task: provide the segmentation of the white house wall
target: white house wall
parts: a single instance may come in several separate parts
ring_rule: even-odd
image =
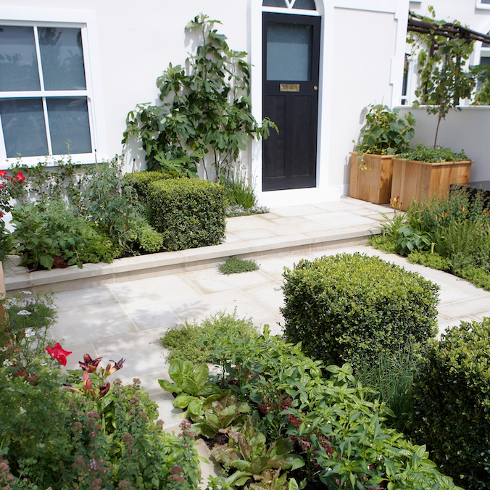
[[[182,64],[194,45],[193,41],[184,31],[185,25],[195,16],[202,12],[223,23],[217,28],[228,37],[229,44],[233,49],[248,51],[252,65],[252,100],[256,117],[261,119],[261,51],[261,33],[262,17],[261,0],[209,0],[205,2],[194,0],[147,0],[141,3],[130,0],[86,0],[82,2],[73,0],[23,0],[14,4],[11,0],[0,0],[0,20],[34,21],[38,20],[53,21],[69,18],[71,22],[83,22],[90,18],[88,52],[96,107],[95,124],[99,157],[111,157],[122,151],[121,142],[127,113],[139,103],[156,102],[158,95],[155,81],[169,64]],[[348,192],[349,172],[348,157],[354,146],[352,140],[357,138],[362,124],[361,109],[371,103],[385,103],[390,105],[404,50],[400,54],[399,39],[404,37],[406,25],[399,21],[400,13],[408,11],[408,0],[316,0],[319,12],[322,16],[322,27],[317,188],[300,190],[261,192],[261,143],[252,145],[242,162],[254,176],[260,203],[268,205],[305,203],[337,199]],[[138,167],[143,166],[143,158],[138,157]]]
[[[221,22],[217,27],[219,31],[227,36],[229,44],[233,49],[246,51],[248,41],[247,0],[209,0],[205,2],[194,0],[147,0],[140,2],[129,0],[110,1],[86,0],[82,2],[71,0],[43,0],[42,4],[36,0],[21,0],[14,9],[12,0],[0,0],[0,23],[4,20],[34,21],[39,20],[55,21],[67,19],[84,22],[87,17],[84,13],[88,12],[91,19],[91,30],[97,38],[89,33],[88,44],[93,85],[99,88],[95,104],[103,109],[95,121],[99,135],[98,142],[99,158],[110,158],[122,151],[121,141],[128,112],[134,109],[138,103],[157,102],[159,93],[155,81],[169,65],[183,64],[194,44],[191,37],[183,31],[187,23],[202,12]]]

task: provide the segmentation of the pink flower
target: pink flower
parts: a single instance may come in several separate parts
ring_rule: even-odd
[[[25,181],[25,178],[23,174],[19,171],[16,175],[15,177],[15,181],[22,182],[20,181]]]
[[[58,362],[64,366],[66,366],[67,362],[66,357],[72,353],[71,351],[67,351],[63,349],[59,343],[57,342],[53,348],[52,349],[49,345],[45,347],[47,348],[46,349],[51,356],[55,358]]]

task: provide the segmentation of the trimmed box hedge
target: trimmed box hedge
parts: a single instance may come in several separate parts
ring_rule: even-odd
[[[226,222],[224,189],[220,184],[198,179],[171,179],[153,181],[148,186],[148,195],[149,217],[151,225],[163,235],[163,248],[168,251],[173,251],[219,244],[223,239],[225,235]]]
[[[437,308],[439,286],[425,279],[417,273],[409,272],[398,266],[380,259],[357,253],[353,254],[344,253],[333,256],[325,256],[313,261],[302,260],[291,270],[287,268],[283,274],[285,281],[283,288],[285,299],[285,307],[281,309],[285,322],[284,333],[289,342],[301,342],[306,355],[323,361],[326,365],[350,362],[357,366],[374,358],[383,352],[393,352],[404,347],[407,343],[424,342],[437,334]]]
[[[414,379],[413,394],[414,406],[412,427],[415,438],[427,445],[433,460],[465,490],[480,490],[489,487],[490,477],[490,318],[484,318],[482,322],[463,322],[457,327],[453,327],[441,336],[441,341],[430,346]]]
[[[165,180],[177,178],[172,175],[168,173],[160,171],[136,171],[134,172],[125,174],[123,180],[124,184],[128,184],[132,185],[143,202],[147,201],[149,189],[149,185],[153,182],[161,180]]]

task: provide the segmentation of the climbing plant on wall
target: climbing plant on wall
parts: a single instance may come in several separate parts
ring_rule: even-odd
[[[418,100],[414,102],[413,106],[426,105],[428,114],[437,114],[437,124],[434,142],[434,148],[437,143],[437,137],[441,120],[445,118],[451,109],[456,109],[460,103],[461,99],[470,98],[475,87],[475,80],[471,72],[466,69],[466,64],[473,50],[474,40],[468,34],[469,30],[463,27],[456,21],[450,23],[443,21],[436,20],[433,7],[429,7],[432,18],[423,17],[411,12],[410,14],[412,21],[408,28],[409,33],[408,42],[417,47],[420,79],[420,85],[415,92]]]
[[[429,114],[437,114],[437,124],[434,143],[436,147],[439,127],[441,120],[445,118],[451,109],[457,109],[462,99],[471,97],[476,84],[476,70],[467,68],[467,63],[473,50],[474,40],[481,40],[488,43],[488,36],[478,33],[460,25],[457,21],[449,22],[436,20],[433,7],[429,7],[432,18],[424,17],[410,12],[408,27],[408,42],[413,45],[418,54],[420,85],[415,92],[418,100],[414,102],[413,106],[425,105]]]
[[[200,44],[195,54],[189,55],[184,66],[169,66],[156,81],[160,92],[161,105],[141,104],[128,114],[123,143],[127,143],[129,136],[138,136],[146,153],[147,166],[149,170],[160,168],[173,174],[186,174],[190,177],[197,177],[197,165],[202,164],[206,178],[214,177],[216,181],[237,161],[240,151],[246,149],[246,142],[254,138],[267,137],[271,127],[276,128],[275,124],[265,118],[260,126],[252,115],[249,94],[250,65],[245,61],[246,52],[230,50],[224,34],[219,34],[214,27],[219,21],[209,20],[208,16],[201,14],[188,23],[186,29],[199,35]]]

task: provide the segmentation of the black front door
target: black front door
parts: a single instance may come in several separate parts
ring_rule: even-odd
[[[321,17],[287,14],[263,13],[263,116],[268,117],[277,125],[279,132],[272,131],[268,139],[263,141],[263,191],[316,187],[316,167],[318,112],[318,95],[320,32]]]

